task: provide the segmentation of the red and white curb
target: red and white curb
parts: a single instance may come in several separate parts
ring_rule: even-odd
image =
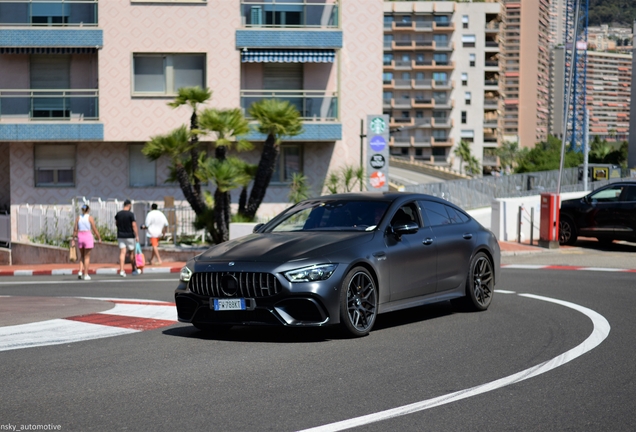
[[[56,275],[77,275],[78,271],[76,267],[72,269],[51,269],[47,270],[33,269],[11,270],[0,270],[0,276],[23,276]],[[182,267],[151,267],[143,269],[143,274],[156,274],[179,273]],[[89,275],[118,275],[120,269],[116,268],[101,268],[89,271]],[[127,276],[132,273],[127,272]]]
[[[102,312],[32,323],[4,327],[0,327],[0,351],[70,343],[115,336],[136,333],[143,331],[156,329],[172,325],[177,322],[177,313],[174,303],[149,300],[79,297],[84,299],[108,301],[115,304],[114,308]]]
[[[537,265],[515,264],[507,264],[505,265],[501,265],[501,268],[514,269],[544,270],[559,270],[588,271],[611,272],[627,272],[636,273],[636,269],[605,268],[597,267],[572,266],[556,265]]]

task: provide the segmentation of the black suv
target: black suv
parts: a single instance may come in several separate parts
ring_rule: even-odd
[[[620,181],[602,187],[579,199],[566,200],[561,203],[560,212],[559,240],[560,244],[572,244],[576,242],[578,236],[595,237],[600,241],[610,243],[614,240],[636,241],[636,181]]]

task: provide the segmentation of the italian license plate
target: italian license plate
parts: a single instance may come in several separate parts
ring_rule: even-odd
[[[245,302],[245,298],[240,298],[236,299],[214,299],[213,308],[215,311],[234,310],[246,310]]]

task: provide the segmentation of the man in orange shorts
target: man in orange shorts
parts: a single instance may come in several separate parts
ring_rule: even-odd
[[[149,265],[152,265],[154,259],[156,256],[157,264],[161,264],[162,262],[158,249],[159,239],[163,237],[169,224],[166,217],[158,208],[157,204],[151,204],[151,210],[147,215],[142,229],[147,229],[152,249],[151,257],[149,261]]]

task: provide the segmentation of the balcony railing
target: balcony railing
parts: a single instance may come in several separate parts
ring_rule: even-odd
[[[249,115],[249,107],[254,103],[266,99],[276,99],[288,101],[300,112],[301,118],[305,121],[337,121],[338,117],[338,101],[337,92],[331,92],[307,90],[241,90],[241,106],[247,115]]]
[[[307,0],[279,0],[261,1],[241,0],[241,6],[242,22],[245,27],[272,28],[338,28],[339,5],[337,0],[327,1],[320,3]]]
[[[61,90],[56,89],[36,90],[27,89],[21,90],[8,90],[0,89],[0,121],[15,120],[95,120],[99,119],[98,110],[98,90],[75,89]]]
[[[61,27],[82,26],[96,26],[98,23],[98,0],[18,0],[10,1],[2,0],[0,3],[0,26],[57,26]]]

